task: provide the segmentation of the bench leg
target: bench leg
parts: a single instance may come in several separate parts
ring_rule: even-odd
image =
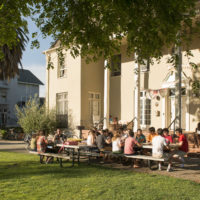
[[[59,161],[60,167],[63,167],[62,162],[62,158],[59,158]]]
[[[131,159],[131,167],[133,168],[134,163],[134,159]]]
[[[152,165],[152,161],[150,160],[148,160],[148,166],[151,171],[152,169],[151,170]]]
[[[80,150],[78,148],[78,156],[77,154],[78,158],[77,157],[78,160],[78,164],[80,164]]]
[[[74,162],[75,158],[73,157],[75,157],[74,152],[74,148],[72,151],[72,165],[74,168]]]
[[[40,162],[42,165],[44,157],[43,155],[40,155]]]

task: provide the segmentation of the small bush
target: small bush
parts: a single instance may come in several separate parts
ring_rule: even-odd
[[[25,107],[21,108],[20,107],[16,105],[16,114],[18,119],[18,123],[23,129],[25,133],[29,133],[36,132],[40,130],[43,130],[48,133],[54,131],[57,125],[56,118],[56,113],[54,110],[48,111],[50,110],[47,110],[45,105],[41,106],[40,107],[39,101],[37,96],[35,96],[35,97],[31,99],[26,103]]]

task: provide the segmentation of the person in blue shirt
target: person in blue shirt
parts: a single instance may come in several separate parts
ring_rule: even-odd
[[[136,141],[139,143],[146,143],[146,138],[143,134],[141,129],[138,129],[137,132],[136,137]]]

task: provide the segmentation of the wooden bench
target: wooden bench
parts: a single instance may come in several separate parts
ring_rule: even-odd
[[[67,154],[63,154],[59,153],[61,154],[57,153],[58,154],[54,153],[39,153],[34,151],[30,151],[28,152],[35,155],[39,155],[40,157],[40,163],[42,163],[42,156],[50,157],[57,158],[59,162],[61,168],[62,166],[63,168],[62,162],[63,158],[65,160],[70,160],[70,156],[65,155]]]
[[[167,162],[168,160],[168,158],[156,158],[152,156],[140,155],[123,155],[127,158],[136,159],[143,160],[147,160],[148,162],[148,166],[151,170],[152,168],[152,161],[163,162]]]

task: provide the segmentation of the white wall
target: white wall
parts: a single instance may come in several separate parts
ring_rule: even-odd
[[[48,103],[48,98],[49,100],[49,108],[51,109],[55,109],[56,105],[56,94],[59,93],[67,92],[68,94],[68,106],[69,124],[71,124],[71,128],[75,129],[77,127],[76,126],[80,125],[81,113],[81,77],[80,79],[81,73],[81,60],[79,56],[75,59],[70,55],[69,50],[66,54],[65,65],[66,63],[67,69],[67,76],[62,78],[58,78],[57,76],[58,64],[58,59],[57,54],[55,51],[51,51],[50,53],[54,68],[46,71],[46,95],[47,105]],[[49,72],[49,76],[48,75]]]

